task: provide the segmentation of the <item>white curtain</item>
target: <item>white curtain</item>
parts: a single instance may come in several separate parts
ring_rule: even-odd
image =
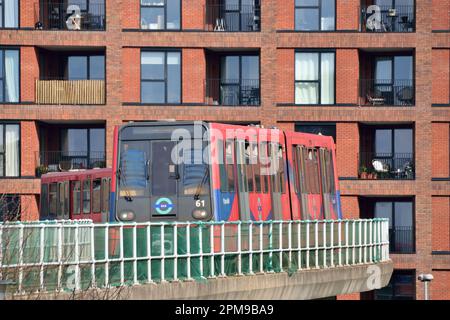
[[[10,102],[19,102],[19,51],[15,50],[5,50],[5,70],[6,86],[6,90],[5,101]]]
[[[296,53],[295,79],[298,81],[313,81],[318,80],[318,53]],[[301,82],[296,84],[295,93],[295,104],[318,104],[318,86],[317,82]]]
[[[9,28],[17,28],[18,26],[18,0],[5,0],[4,3],[4,11],[5,15],[4,16],[5,20],[4,27]]]
[[[321,104],[334,104],[335,86],[335,62],[334,53],[322,53],[321,58]]]
[[[5,147],[6,159],[6,177],[19,177],[19,125],[6,125]]]

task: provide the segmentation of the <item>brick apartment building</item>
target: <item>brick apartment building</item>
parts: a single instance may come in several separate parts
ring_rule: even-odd
[[[69,158],[71,167],[111,166],[113,128],[125,122],[166,119],[253,123],[285,129],[333,135],[336,140],[343,209],[346,218],[387,217],[391,219],[391,252],[396,270],[389,287],[377,292],[338,297],[344,299],[402,298],[423,299],[423,285],[416,280],[419,273],[432,273],[435,278],[431,286],[431,298],[450,300],[450,0],[80,0],[0,0],[0,200],[10,206],[21,206],[22,220],[37,219],[40,188],[39,173],[64,169]],[[371,11],[373,3],[379,5],[380,11]],[[2,213],[8,211],[3,204]]]

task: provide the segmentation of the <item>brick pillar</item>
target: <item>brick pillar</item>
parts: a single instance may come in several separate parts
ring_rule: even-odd
[[[450,135],[450,123],[433,123],[432,126],[432,178],[445,178],[450,177],[449,166],[450,168],[450,143],[449,139]]]
[[[182,103],[191,103],[202,104],[205,100],[205,86],[206,64],[205,54],[203,49],[183,49],[182,54]]]
[[[39,21],[39,0],[20,0],[20,13],[19,17],[20,21],[20,28],[34,28],[35,24]]]
[[[450,0],[432,0],[432,29],[435,30],[449,30],[450,28]]]
[[[342,210],[344,219],[359,219],[360,217],[360,211],[358,197],[356,196],[342,196],[341,199]]]
[[[350,30],[354,31],[359,29],[360,17],[359,4],[360,6],[360,0],[347,0],[345,1],[337,1],[336,16],[337,16],[336,27],[337,30]]]
[[[450,197],[446,196],[441,197],[433,197],[432,200],[432,251],[450,251]]]
[[[21,208],[21,221],[35,221],[39,220],[39,196],[37,195],[21,195],[20,198],[21,204],[20,202]]]
[[[295,28],[295,0],[284,0],[282,4],[277,6],[276,27],[279,30],[294,30]],[[267,21],[262,20],[262,24],[263,26],[266,22]]]
[[[336,126],[337,138],[337,158],[338,172],[340,177],[358,177],[359,157],[359,134],[358,123],[337,123]]]
[[[278,67],[277,74],[277,96],[280,101],[277,103],[295,103],[295,89],[294,85],[295,81],[295,49],[277,49],[277,63]]]
[[[35,83],[39,76],[39,67],[37,53],[34,47],[21,47],[20,51],[21,71],[20,69],[21,85],[21,102],[35,102]]]
[[[336,52],[336,103],[341,104],[357,104],[358,102],[359,63],[358,50],[356,49],[338,49]]]
[[[205,14],[205,10],[206,0],[191,0],[187,1],[182,1],[182,30],[204,30]]]
[[[140,29],[140,23],[139,19],[140,15],[140,1],[122,1],[121,15],[122,17],[122,27],[125,29]],[[118,10],[118,8],[111,7],[107,5],[105,5],[107,11],[114,10]],[[107,21],[107,28],[109,23],[113,23],[112,21]],[[107,18],[111,15],[107,14]]]
[[[436,104],[446,104],[450,103],[450,49],[433,49],[432,52],[432,102]]]
[[[38,127],[34,121],[22,121],[21,124],[21,176],[26,177],[34,177],[37,163],[37,154],[39,151],[39,144]]]
[[[141,102],[140,91],[140,48],[122,48],[122,83],[125,84],[122,88],[122,102]]]

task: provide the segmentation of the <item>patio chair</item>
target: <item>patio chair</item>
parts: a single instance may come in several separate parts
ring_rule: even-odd
[[[376,159],[375,158],[372,162],[372,164],[376,172],[381,173],[388,173],[390,170],[390,168],[388,164],[387,163],[383,163],[383,161]]]
[[[412,105],[413,103],[414,97],[413,88],[409,86],[401,89],[397,92],[397,97],[400,102],[404,105]]]
[[[367,93],[367,98],[368,102],[374,106],[377,105],[382,105],[385,103],[385,99],[382,94],[379,90],[376,89],[372,92]]]

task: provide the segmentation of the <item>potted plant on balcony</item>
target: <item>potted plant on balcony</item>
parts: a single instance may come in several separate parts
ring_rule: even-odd
[[[49,168],[48,167],[44,165],[41,165],[36,168],[36,175],[37,177],[41,177],[43,175],[48,173],[49,172]]]
[[[368,179],[368,168],[365,166],[361,166],[360,171],[360,178],[363,179]]]

